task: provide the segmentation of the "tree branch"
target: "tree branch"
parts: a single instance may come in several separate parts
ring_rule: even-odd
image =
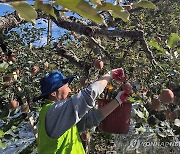
[[[156,68],[157,62],[155,60],[153,55],[147,44],[147,41],[146,43],[145,39],[141,40],[140,39],[140,44],[142,48],[144,51],[145,53],[146,51],[146,54],[150,61],[154,68],[155,66]]]
[[[56,47],[56,50],[57,54],[61,56],[62,57],[63,57],[67,59],[75,65],[81,69],[84,69],[86,75],[88,76],[89,70],[91,67],[91,63],[88,63],[81,60],[77,57],[76,56],[71,54],[66,50],[63,48]]]
[[[59,17],[56,21],[53,17],[52,19],[57,25],[58,26],[71,31],[91,37],[93,36],[97,36],[116,37],[124,37],[129,38],[135,40],[139,40],[143,49],[147,54],[148,58],[149,57],[152,64],[155,65],[156,63],[152,53],[149,48],[144,38],[144,32],[140,30],[127,31],[123,30],[122,31],[116,30],[111,30],[99,28],[98,26],[89,26],[82,23],[77,22],[74,20],[72,21],[69,19]],[[4,17],[0,17],[0,21],[3,21],[1,22],[0,23],[0,30],[2,30],[6,28],[8,29],[11,28],[18,26],[19,24],[23,22],[23,20],[19,18],[17,14],[11,14]]]
[[[102,53],[101,51],[103,51],[103,52],[108,59],[111,60],[111,57],[109,53],[108,54],[108,50],[107,52],[104,47],[99,43],[98,44],[98,40],[97,42],[93,37],[90,37],[90,41],[89,42],[90,44],[94,52],[95,49],[97,49],[97,50],[99,54],[100,56],[101,54],[101,58],[102,56],[103,58]],[[96,47],[94,50],[94,47],[92,47],[93,46],[97,46]],[[98,49],[98,48],[102,50],[100,51]]]
[[[82,34],[88,36],[99,36],[116,37],[126,37],[128,38],[140,40],[143,39],[143,32],[138,30],[131,31],[127,31],[123,30],[122,31],[116,30],[109,30],[100,28],[97,26],[91,26],[85,25],[81,23],[77,23],[77,22],[73,20],[72,22],[70,19],[61,18],[58,18],[57,22],[55,19],[54,21],[57,25],[57,26],[61,27],[70,31],[74,31],[80,34]]]

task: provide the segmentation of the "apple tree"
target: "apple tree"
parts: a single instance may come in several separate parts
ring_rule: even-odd
[[[78,74],[79,78],[72,85],[72,93],[75,93],[95,80],[101,75],[111,69],[118,67],[123,67],[128,77],[126,81],[132,84],[134,93],[129,99],[132,103],[136,103],[139,106],[133,110],[136,128],[136,130],[139,134],[143,134],[147,123],[160,140],[172,140],[179,137],[179,127],[180,81],[180,77],[179,34],[178,23],[179,4],[178,0],[157,0],[149,1],[145,0],[126,2],[117,0],[110,2],[98,0],[58,0],[46,2],[40,1],[34,1],[31,5],[24,1],[11,1],[5,0],[0,5],[7,5],[13,8],[15,12],[0,17],[0,37],[1,55],[0,74],[1,72],[0,93],[0,103],[1,107],[0,111],[1,123],[0,127],[1,147],[5,148],[7,139],[16,139],[10,132],[18,133],[18,125],[25,119],[29,119],[36,136],[36,129],[35,125],[32,121],[32,115],[38,113],[41,107],[41,102],[33,102],[33,97],[40,95],[39,86],[39,79],[47,73],[54,70],[61,70],[66,76],[74,74]],[[42,20],[47,21],[51,20],[55,24],[61,29],[66,31],[56,39],[49,35],[50,41],[46,46],[34,45],[36,42],[41,40],[43,35],[47,30],[43,28],[38,28],[33,25],[40,19],[38,25],[42,24]],[[163,89],[168,89],[172,91],[174,96],[171,103],[163,103],[167,100],[165,95],[161,97]],[[112,83],[114,93],[122,84]],[[159,96],[164,99],[166,100],[162,101]],[[36,114],[35,122],[38,116]]]

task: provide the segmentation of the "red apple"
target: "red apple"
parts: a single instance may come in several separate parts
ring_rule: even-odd
[[[3,79],[4,82],[9,82],[9,83],[13,82],[12,77],[8,76],[4,76]]]
[[[128,94],[132,94],[132,87],[130,83],[126,83],[122,85],[122,90],[124,91]]]
[[[15,55],[16,57],[15,53],[10,53],[12,54],[8,55],[8,61],[16,62],[16,60]]]
[[[82,132],[81,136],[82,140],[87,141],[90,139],[90,133],[88,132]]]
[[[169,104],[170,103],[174,100],[174,96],[173,92],[169,89],[163,89],[160,94],[159,97],[160,101],[165,104]]]
[[[100,69],[102,69],[104,66],[104,62],[101,60],[99,59],[95,61],[94,64],[95,68]]]
[[[9,102],[8,105],[8,109],[14,110],[14,109],[18,108],[19,104],[19,102],[15,100],[13,100]]]
[[[1,60],[6,61],[7,59],[7,57],[4,53],[0,58]]]
[[[33,66],[33,68],[31,72],[32,75],[38,74],[36,73],[39,71],[39,67],[37,66]]]
[[[178,116],[178,110],[175,110],[171,112],[171,110],[169,109],[167,110],[166,111],[166,119],[172,121],[174,121],[177,117],[178,119],[179,114]]]

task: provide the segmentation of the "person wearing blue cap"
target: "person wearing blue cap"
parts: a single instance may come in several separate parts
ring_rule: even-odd
[[[122,82],[126,79],[124,72],[122,68],[118,68],[110,71],[106,74],[101,77],[96,81],[80,91],[78,94],[68,97],[69,92],[71,92],[69,85],[76,76],[72,76],[68,78],[64,77],[60,71],[56,71],[48,74],[40,81],[41,90],[41,94],[36,100],[42,99],[45,103],[40,112],[39,120],[38,133],[38,153],[41,154],[84,154],[85,152],[80,138],[79,133],[95,126],[98,126],[101,121],[106,117],[115,109],[121,104],[126,101],[126,97],[122,97],[122,92],[118,93],[115,99],[100,109],[91,110],[95,105],[95,101],[97,97],[101,94],[108,83],[112,79]]]

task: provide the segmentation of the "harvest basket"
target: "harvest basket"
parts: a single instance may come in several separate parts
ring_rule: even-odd
[[[109,115],[102,121],[101,122],[99,126],[98,125],[99,130],[107,133],[120,134],[127,134],[129,130],[130,121],[131,113],[132,103],[128,102],[122,104],[118,107]],[[99,99],[98,102],[98,108],[104,107],[103,106],[111,101],[110,99]]]

